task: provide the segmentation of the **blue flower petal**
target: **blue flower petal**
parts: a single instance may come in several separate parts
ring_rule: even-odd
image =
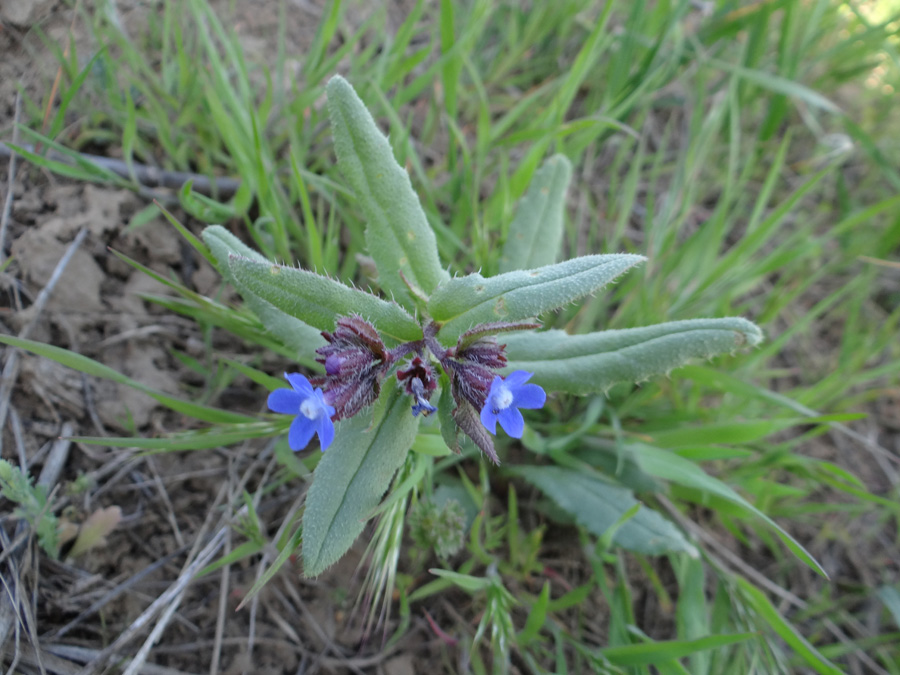
[[[290,447],[293,451],[297,451],[301,450],[307,446],[317,430],[318,424],[318,420],[312,420],[302,415],[297,415],[290,425],[288,438]]]
[[[514,438],[521,438],[524,431],[524,419],[520,411],[514,405],[502,410],[501,410],[497,417],[502,427],[508,435]]]
[[[303,394],[304,399],[314,395],[314,391],[312,385],[306,377],[299,373],[285,373],[284,375],[296,392]]]
[[[482,408],[480,415],[481,421],[483,425],[491,434],[496,435],[496,427],[498,416],[493,413],[491,409],[491,398],[489,395],[485,404]]]
[[[319,388],[314,390],[313,394],[320,405],[320,409],[324,411],[324,417],[330,418],[335,415],[336,411],[334,407],[327,404],[325,399],[323,390]]]
[[[511,373],[505,377],[504,381],[507,387],[514,391],[518,385],[522,385],[530,379],[534,374],[523,370],[518,370]]]
[[[335,429],[334,424],[329,416],[322,416],[317,422],[317,433],[319,438],[321,451],[325,451],[329,447],[333,440],[335,435]]]
[[[300,405],[305,397],[301,394],[291,389],[283,388],[270,392],[267,403],[270,410],[277,413],[298,415]]]
[[[428,401],[421,399],[418,403],[412,405],[411,412],[414,417],[422,414],[425,418],[437,411],[437,408],[431,405]]]
[[[524,432],[524,419],[518,408],[534,409],[541,408],[546,400],[546,394],[540,386],[526,383],[534,374],[520,369],[511,373],[504,379],[498,376],[494,378],[480,414],[482,423],[489,432],[496,435],[496,425],[498,421],[507,434],[515,438],[521,438]]]
[[[517,389],[511,387],[514,397],[514,405],[519,408],[536,409],[542,408],[546,401],[546,393],[540,386],[533,384],[523,384]]]

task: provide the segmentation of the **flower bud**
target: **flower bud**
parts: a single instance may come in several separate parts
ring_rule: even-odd
[[[482,408],[489,392],[495,373],[487,367],[471,361],[463,361],[447,360],[444,365],[448,367],[451,379],[452,393],[458,403],[461,398],[471,403],[478,411]]]
[[[322,335],[328,343],[316,350],[317,360],[325,366],[326,375],[310,379],[312,383],[324,389],[326,402],[335,408],[334,420],[351,417],[374,401],[380,393],[381,383],[392,360],[374,326],[357,315],[337,318],[335,332],[322,331]]]
[[[480,338],[464,346],[461,339],[456,350],[456,357],[462,360],[474,363],[491,368],[502,368],[507,364],[507,359],[504,351],[505,345],[499,344],[494,336]]]

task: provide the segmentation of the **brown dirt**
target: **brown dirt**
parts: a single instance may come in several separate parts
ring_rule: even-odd
[[[188,398],[198,395],[196,376],[170,354],[175,349],[202,360],[206,353],[204,337],[192,322],[154,308],[136,294],[162,292],[164,287],[112,256],[111,247],[162,273],[172,273],[201,293],[213,293],[219,284],[216,273],[190,250],[160,217],[129,234],[125,224],[147,201],[127,191],[73,183],[19,162],[13,186],[12,212],[5,246],[13,261],[3,276],[0,330],[14,336],[33,323],[31,338],[80,352],[162,392]],[[99,508],[119,506],[124,518],[104,544],[77,558],[56,562],[38,553],[33,541],[19,554],[22,606],[31,605],[43,663],[57,672],[74,672],[81,663],[98,673],[114,669],[115,658],[101,668],[96,659],[179,577],[194,545],[206,542],[226,503],[239,503],[242,488],[253,492],[274,467],[270,450],[257,443],[226,450],[140,457],[128,450],[73,443],[56,486],[66,519],[78,524]],[[419,618],[398,646],[382,651],[379,638],[360,645],[359,618],[350,611],[361,581],[355,571],[361,549],[317,580],[304,580],[290,564],[260,593],[256,604],[234,612],[257,576],[259,557],[232,564],[227,576],[212,574],[192,583],[147,661],[166,672],[208,673],[216,657],[221,673],[363,672],[402,675],[415,672],[414,659],[430,653],[433,637]],[[65,422],[74,424],[75,435],[127,435],[136,430],[146,436],[183,429],[183,421],[130,387],[82,375],[46,359],[23,353],[10,407],[23,432],[17,437],[9,423],[3,429],[2,457],[16,463],[23,455],[32,474],[38,473]],[[0,4],[0,139],[11,139],[18,83],[34,102],[45,103],[58,66],[39,38],[37,28],[64,49],[73,14],[58,2],[36,2],[31,10]],[[231,17],[251,60],[269,51],[278,18],[278,2],[272,1]],[[303,485],[295,480],[256,505],[266,536],[273,538]],[[312,38],[322,9],[307,1],[305,11],[292,12],[288,28],[289,52],[301,54]],[[36,672],[37,659],[27,635],[12,632],[1,650],[4,670],[17,653],[20,672]],[[258,413],[265,397],[246,381],[231,385],[218,401],[234,409]],[[53,289],[50,300],[38,315],[34,302],[79,231],[89,231]],[[127,660],[137,652],[153,622],[115,650]],[[140,27],[142,6],[119,3],[125,24]],[[0,169],[5,198],[9,164],[5,160]],[[244,538],[230,534],[225,548],[234,548]],[[226,353],[240,346],[226,341],[216,346]],[[75,23],[75,45],[87,46]]]
[[[211,293],[218,283],[215,273],[191,252],[160,218],[129,234],[124,225],[146,201],[130,192],[66,181],[20,162],[13,188],[13,209],[6,243],[14,261],[2,276],[1,331],[14,335],[34,321],[32,338],[77,351],[161,391],[189,398],[197,394],[198,380],[170,353],[175,349],[202,360],[206,353],[204,337],[194,323],[155,309],[136,294],[160,292],[162,287],[109,254],[109,246],[160,272],[172,272],[201,293]],[[222,450],[139,457],[127,450],[74,443],[56,487],[67,519],[79,522],[101,507],[119,506],[124,520],[107,538],[107,544],[73,560],[53,562],[30,545],[20,559],[23,607],[33,603],[34,627],[45,665],[58,664],[58,672],[76,672],[75,664],[90,664],[172,585],[215,528],[227,504],[239,503],[242,489],[252,493],[274,467],[270,448],[256,443]],[[359,672],[398,675],[430,671],[457,672],[463,655],[441,642],[418,607],[407,635],[389,651],[381,649],[380,635],[360,645],[360,621],[350,610],[361,580],[356,569],[362,550],[362,544],[319,580],[305,580],[290,564],[261,592],[255,605],[234,611],[258,575],[258,556],[193,582],[147,660],[162,672],[207,673],[217,657],[221,673]],[[66,422],[74,424],[76,435],[126,435],[135,430],[146,436],[183,429],[184,422],[129,387],[81,375],[41,358],[24,354],[11,401],[11,421],[2,428],[2,457],[18,464],[21,455],[36,475]],[[64,47],[72,21],[71,12],[55,1],[36,1],[24,27],[11,24],[9,12],[0,17],[0,139],[10,139],[18,83],[33,100],[44,103],[58,66],[33,29],[39,27],[50,40]],[[244,40],[248,59],[265,58],[278,19],[278,0],[267,0],[231,19]],[[553,593],[583,582],[588,570],[575,540],[548,536],[545,558],[562,578]],[[892,564],[881,555],[868,560],[847,550],[822,552],[837,575],[878,585],[872,571]],[[269,539],[273,538],[304,486],[293,481],[256,504]],[[459,639],[474,629],[464,596],[439,600],[431,611],[443,629]],[[289,11],[288,52],[300,55],[313,37],[317,21],[315,3],[297,1],[308,10]],[[33,304],[77,233],[85,227],[89,233],[56,285],[49,303],[38,316]],[[672,607],[659,607],[657,593],[643,592],[647,632],[664,636],[673,622]],[[236,411],[259,412],[263,393],[246,382],[237,382],[221,395]],[[21,672],[37,672],[27,635],[11,635],[1,662],[6,668],[18,649]],[[579,617],[584,630],[600,639],[608,620],[600,598]],[[895,431],[900,427],[899,395],[879,401],[876,418]],[[856,455],[851,466],[876,484],[885,477],[868,455]],[[127,662],[147,637],[154,621],[115,651]],[[809,448],[815,456],[840,460],[840,441],[831,440]],[[143,5],[121,3],[123,21],[139,26]],[[762,571],[775,563],[749,551],[738,551]],[[806,576],[797,585],[812,594],[819,582]],[[240,348],[226,340],[215,345],[221,353]],[[232,534],[224,546],[234,548],[244,539]],[[4,161],[0,173],[4,197],[8,166]],[[385,629],[389,636],[396,626],[396,613]],[[21,420],[21,434],[16,434],[12,417]],[[0,525],[11,532],[7,516],[0,516]],[[77,45],[87,40],[76,33]]]

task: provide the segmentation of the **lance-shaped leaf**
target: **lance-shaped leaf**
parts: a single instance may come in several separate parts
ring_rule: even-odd
[[[401,271],[410,283],[428,295],[448,275],[440,264],[435,237],[406,171],[395,160],[390,144],[350,84],[340,76],[334,76],[326,86],[327,99],[339,168],[356,195],[367,221],[366,234],[367,247],[378,269],[380,286],[407,307],[413,308],[413,298],[400,275]]]
[[[450,279],[441,284],[432,295],[427,305],[431,318],[443,324],[439,336],[443,344],[449,344],[466,331],[479,324],[499,321],[514,322],[537,316],[546,311],[554,310],[596,291],[635,265],[645,260],[644,256],[628,254],[610,254],[585,256],[531,270],[518,270],[488,278],[476,274]]]
[[[524,197],[520,201],[514,218],[511,224],[499,263],[500,272],[506,272],[519,269],[531,269],[556,262],[562,244],[564,220],[565,197],[572,173],[571,163],[564,155],[558,154],[550,158],[535,174]]]
[[[438,400],[438,417],[442,438],[449,449],[454,453],[459,454],[461,450],[458,440],[458,427],[452,415],[452,412],[456,404],[452,396],[450,389],[450,378],[445,374],[441,374],[440,379],[440,396]]]
[[[363,414],[342,422],[337,426],[335,438],[317,466],[307,498],[303,521],[303,537],[302,554],[305,574],[310,577],[318,575],[342,557],[356,539],[387,489],[396,471],[402,464],[415,439],[419,420],[410,413],[408,399],[394,387],[386,387],[380,402],[372,408],[376,411],[386,404],[385,414],[375,416]]]
[[[654,375],[667,373],[695,358],[708,358],[718,354],[734,352],[738,348],[757,345],[763,338],[761,329],[746,319],[732,317],[671,322],[646,327],[608,331],[572,336],[558,329],[539,333],[509,335],[507,339],[508,370],[525,370],[534,373],[532,381],[548,389],[579,394],[607,391],[614,383],[642,381]]]
[[[382,332],[400,341],[422,339],[422,330],[414,318],[397,303],[384,300],[372,294],[345,285],[337,281],[310,271],[246,258],[232,256],[229,261],[231,271],[237,281],[252,293],[288,315],[296,317],[321,330],[334,330],[336,317],[358,314],[372,323]]]
[[[638,503],[631,491],[585,472],[556,466],[525,466],[508,469],[512,474],[520,476],[537,487],[592,534],[602,536],[630,509]],[[634,516],[620,525],[612,539],[613,543],[628,550],[651,555],[657,555],[669,552],[684,552],[696,557],[696,549],[673,524],[654,511],[646,507],[640,509]]]
[[[479,448],[495,465],[499,466],[500,462],[493,443],[493,439],[481,421],[479,413],[472,404],[465,400],[460,400],[452,412],[452,417],[458,426]]]
[[[285,345],[296,351],[301,360],[313,361],[316,357],[315,350],[324,345],[325,341],[319,330],[300,320],[280,310],[253,293],[235,278],[229,266],[229,257],[236,255],[263,263],[269,262],[263,256],[246,245],[221,226],[216,225],[205,228],[201,236],[216,260],[218,270],[223,277],[236,288],[252,311],[255,313],[267,330]]]

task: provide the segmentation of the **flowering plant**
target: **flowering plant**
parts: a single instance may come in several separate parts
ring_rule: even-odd
[[[316,435],[324,454],[315,471],[303,518],[303,562],[306,575],[318,575],[346,552],[376,508],[417,437],[420,421],[435,412],[446,447],[458,453],[460,430],[495,464],[500,461],[494,442],[498,424],[511,437],[522,438],[526,421],[520,411],[544,407],[547,391],[580,394],[605,391],[617,381],[639,381],[687,362],[759,342],[762,334],[754,324],[739,318],[672,322],[655,326],[572,336],[560,330],[541,331],[537,318],[596,292],[645,259],[635,254],[589,255],[557,263],[562,241],[563,204],[572,168],[563,156],[552,157],[537,173],[510,228],[502,256],[500,274],[487,278],[478,273],[451,277],[440,262],[435,234],[428,222],[405,170],[396,163],[389,143],[350,85],[338,76],[327,85],[328,105],[339,165],[367,220],[366,245],[377,270],[381,294],[367,292],[311,271],[270,262],[218,225],[207,228],[202,236],[223,275],[232,282],[272,336],[294,352],[299,362],[319,365],[318,375],[286,374],[291,389],[277,389],[269,396],[269,408],[285,417],[291,449],[304,449]]]

